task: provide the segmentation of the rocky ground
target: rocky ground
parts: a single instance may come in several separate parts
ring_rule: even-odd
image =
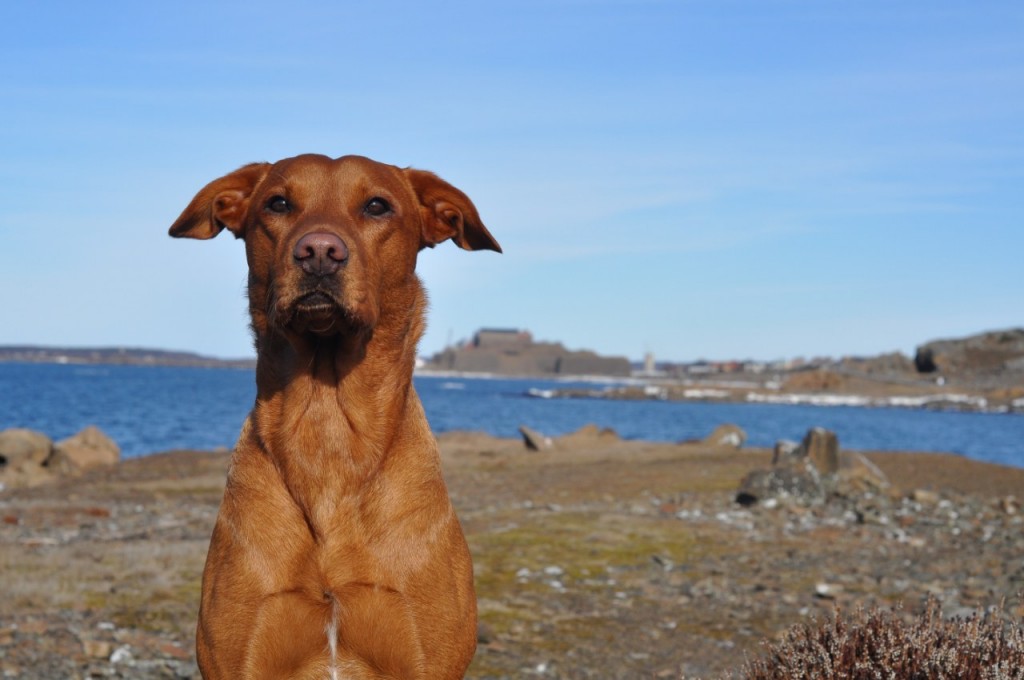
[[[670,445],[629,442],[592,430],[557,440],[551,449],[529,453],[521,442],[465,433],[442,437],[446,476],[474,555],[481,616],[481,643],[467,678],[715,678],[736,670],[791,625],[861,605],[901,603],[907,618],[921,611],[928,595],[936,595],[949,615],[1006,602],[1005,615],[1020,618],[1024,609],[1016,594],[1024,589],[1024,471],[938,454],[868,454],[892,485],[831,495],[826,502],[805,503],[790,497],[764,499],[748,508],[735,503],[736,490],[750,471],[768,467],[772,452],[699,444]],[[23,678],[197,678],[192,639],[204,553],[222,491],[227,453],[174,452],[130,460],[34,488],[0,492],[0,675]]]

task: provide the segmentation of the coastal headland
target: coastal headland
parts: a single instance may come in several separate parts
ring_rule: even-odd
[[[627,441],[600,427],[589,427],[530,452],[520,440],[452,432],[439,438],[446,478],[473,552],[481,616],[480,645],[468,678],[716,678],[762,652],[762,640],[776,640],[790,626],[863,605],[902,606],[900,617],[920,614],[928,597],[938,598],[947,614],[961,614],[1005,602],[1004,615],[1021,619],[1024,605],[1016,595],[1024,588],[1024,517],[1020,502],[1024,471],[941,454],[845,452],[871,475],[854,474],[817,500],[787,494],[740,504],[737,491],[751,474],[772,469],[772,451],[739,447],[740,437],[674,445]],[[5,576],[0,612],[0,672],[6,677],[197,678],[193,640],[203,559],[224,485],[229,453],[174,451],[128,460],[34,487],[0,492],[0,571]]]
[[[535,343],[525,331],[483,329],[467,341],[436,354],[425,363],[422,370],[565,378],[578,377],[619,379],[611,384],[534,391],[534,396],[636,400],[641,399],[716,402],[737,402],[918,408],[952,410],[1024,413],[1024,328],[993,331],[957,339],[931,341],[918,347],[913,358],[897,352],[870,357],[819,358],[772,361],[697,361],[685,363],[657,362],[650,356],[643,364],[630,366],[624,357],[601,357],[589,352],[568,351],[558,343]]]

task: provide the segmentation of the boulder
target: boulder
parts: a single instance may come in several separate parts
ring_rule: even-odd
[[[551,449],[553,445],[552,439],[533,429],[525,425],[521,425],[518,430],[523,438],[525,447],[531,451],[538,451]]]
[[[806,505],[822,502],[835,498],[857,499],[874,497],[880,494],[894,492],[885,473],[861,453],[841,452],[836,434],[821,427],[808,430],[801,444],[783,440],[776,443],[771,468],[751,472],[742,481],[737,491],[736,502],[746,506],[771,498],[787,498]]]
[[[876,494],[891,491],[892,486],[886,474],[864,455],[858,452],[845,452],[840,457],[839,468],[836,478],[836,493],[848,496],[859,496],[869,493]]]
[[[99,466],[116,464],[120,457],[120,450],[117,444],[95,426],[89,426],[73,436],[56,443],[54,452],[49,461],[48,466],[56,472],[64,474],[72,474]]]
[[[33,486],[43,483],[53,477],[53,472],[45,466],[53,451],[53,444],[49,437],[41,433],[26,429],[16,428],[0,432],[0,489]]]
[[[601,428],[594,424],[588,424],[574,432],[562,436],[557,439],[557,446],[564,449],[581,448],[591,447],[597,444],[610,443],[620,441],[620,437],[614,429],[610,428]]]
[[[21,428],[13,428],[0,432],[0,470],[7,468],[19,468],[27,464],[39,466],[43,465],[51,455],[53,444],[50,438],[44,434],[32,430]]]
[[[4,471],[0,471],[0,490],[7,488],[13,488],[34,487],[52,480],[56,475],[47,467],[28,464],[23,464],[22,466],[10,469]]]
[[[744,506],[750,506],[770,498],[789,498],[806,505],[822,502],[826,496],[826,487],[815,467],[803,461],[793,461],[792,463],[774,466],[768,469],[754,470],[741,481],[735,498],[736,502]]]
[[[778,440],[775,445],[773,451],[772,466],[777,465],[786,461],[802,457],[802,450],[797,442],[789,440]]]
[[[773,451],[772,465],[786,465],[796,461],[806,460],[813,464],[819,473],[823,475],[833,475],[839,470],[840,460],[838,439],[835,433],[823,428],[816,427],[808,430],[805,436],[800,444],[787,440],[778,440]]]
[[[772,498],[784,498],[805,505],[827,502],[843,502],[861,517],[879,513],[870,506],[874,503],[886,503],[898,493],[882,470],[860,452],[841,452],[836,434],[821,427],[808,430],[801,444],[783,440],[776,444],[771,468],[750,472],[742,481],[737,491],[736,502],[748,506]]]
[[[839,471],[839,448],[838,439],[835,433],[819,427],[809,429],[801,444],[803,454],[817,469],[823,475],[833,475]]]
[[[724,424],[716,427],[714,431],[703,440],[703,444],[719,447],[726,447],[736,449],[740,448],[745,442],[747,437],[745,431],[737,425],[731,424]]]
[[[937,371],[938,367],[935,362],[934,349],[927,347],[918,347],[915,353],[914,363],[916,370],[920,373],[932,373]]]

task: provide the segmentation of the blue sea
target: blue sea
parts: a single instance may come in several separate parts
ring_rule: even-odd
[[[522,423],[551,436],[567,433],[590,423],[615,429],[625,439],[675,441],[704,437],[721,423],[736,423],[748,433],[748,445],[770,447],[779,439],[799,440],[809,427],[820,426],[835,431],[844,449],[947,451],[980,460],[1024,467],[1024,415],[946,412],[909,409],[756,404],[723,404],[652,401],[613,401],[586,399],[537,399],[526,396],[527,390],[571,386],[575,384],[537,379],[495,379],[419,376],[415,383],[434,431],[473,430],[513,438]],[[65,438],[92,423],[117,441],[125,458],[174,449],[209,449],[232,446],[255,396],[253,371],[237,369],[0,363],[0,428],[25,427],[43,432],[55,439]]]

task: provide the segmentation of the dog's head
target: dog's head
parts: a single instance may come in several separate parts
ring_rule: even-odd
[[[245,241],[249,268],[249,296],[254,328],[258,334],[272,328],[286,334],[329,336],[374,329],[379,320],[384,297],[391,291],[407,290],[415,280],[414,270],[418,251],[449,239],[465,250],[502,250],[482,223],[472,202],[460,191],[429,172],[391,166],[353,155],[334,159],[317,155],[303,155],[273,163],[250,164],[212,182],[200,191],[170,229],[170,236],[209,239],[226,229]]]

